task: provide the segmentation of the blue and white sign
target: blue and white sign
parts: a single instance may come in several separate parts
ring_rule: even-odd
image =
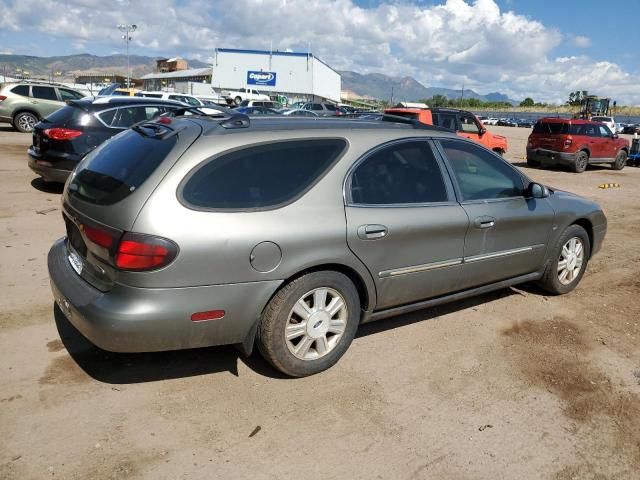
[[[247,74],[247,85],[272,86],[276,86],[276,72],[248,71]]]

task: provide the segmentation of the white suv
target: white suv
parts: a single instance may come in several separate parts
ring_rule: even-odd
[[[614,117],[610,116],[595,116],[591,118],[592,121],[602,123],[606,125],[612,133],[616,133],[616,126],[615,122]]]
[[[206,104],[196,97],[191,95],[172,92],[152,91],[143,91],[136,93],[136,97],[137,96],[162,99],[167,100],[172,100],[180,102],[188,105],[195,106],[203,106]]]

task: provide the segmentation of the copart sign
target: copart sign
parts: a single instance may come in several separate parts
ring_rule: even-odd
[[[276,72],[252,71],[247,71],[247,85],[276,86]]]

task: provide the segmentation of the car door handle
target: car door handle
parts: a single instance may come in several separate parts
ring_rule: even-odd
[[[476,228],[485,229],[494,227],[496,219],[494,217],[488,216],[483,216],[476,218],[474,221],[474,225]]]
[[[367,225],[362,225],[358,227],[357,233],[359,238],[365,240],[372,240],[382,238],[387,235],[387,227],[383,225],[375,224],[371,224]]]

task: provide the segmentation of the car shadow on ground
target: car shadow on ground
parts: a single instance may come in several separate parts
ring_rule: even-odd
[[[63,192],[64,184],[55,182],[47,182],[42,179],[42,177],[36,177],[31,182],[31,186],[37,190],[46,193],[51,193],[60,194]]]
[[[98,381],[110,384],[133,384],[227,372],[238,376],[238,362],[242,362],[257,374],[272,378],[282,379],[289,378],[271,367],[259,354],[255,349],[251,357],[246,357],[233,346],[224,346],[162,352],[142,353],[118,353],[108,352],[97,347],[87,340],[67,319],[58,306],[54,303],[53,312],[57,329],[64,346],[71,357],[89,376]],[[514,290],[507,288],[474,297],[362,325],[359,327],[356,338],[360,338],[416,323],[434,319],[516,294]],[[521,288],[534,294],[542,294],[534,287],[525,286]]]
[[[0,132],[4,132],[19,133],[19,132],[10,125],[1,125],[0,128]]]
[[[522,162],[511,162],[512,165],[521,168],[532,170],[542,170],[555,171],[568,172],[573,173],[570,168],[566,165],[547,165],[543,167],[533,167],[528,165],[526,161]],[[609,170],[614,171],[610,165],[596,164],[591,164],[587,167],[587,171],[598,171]]]

